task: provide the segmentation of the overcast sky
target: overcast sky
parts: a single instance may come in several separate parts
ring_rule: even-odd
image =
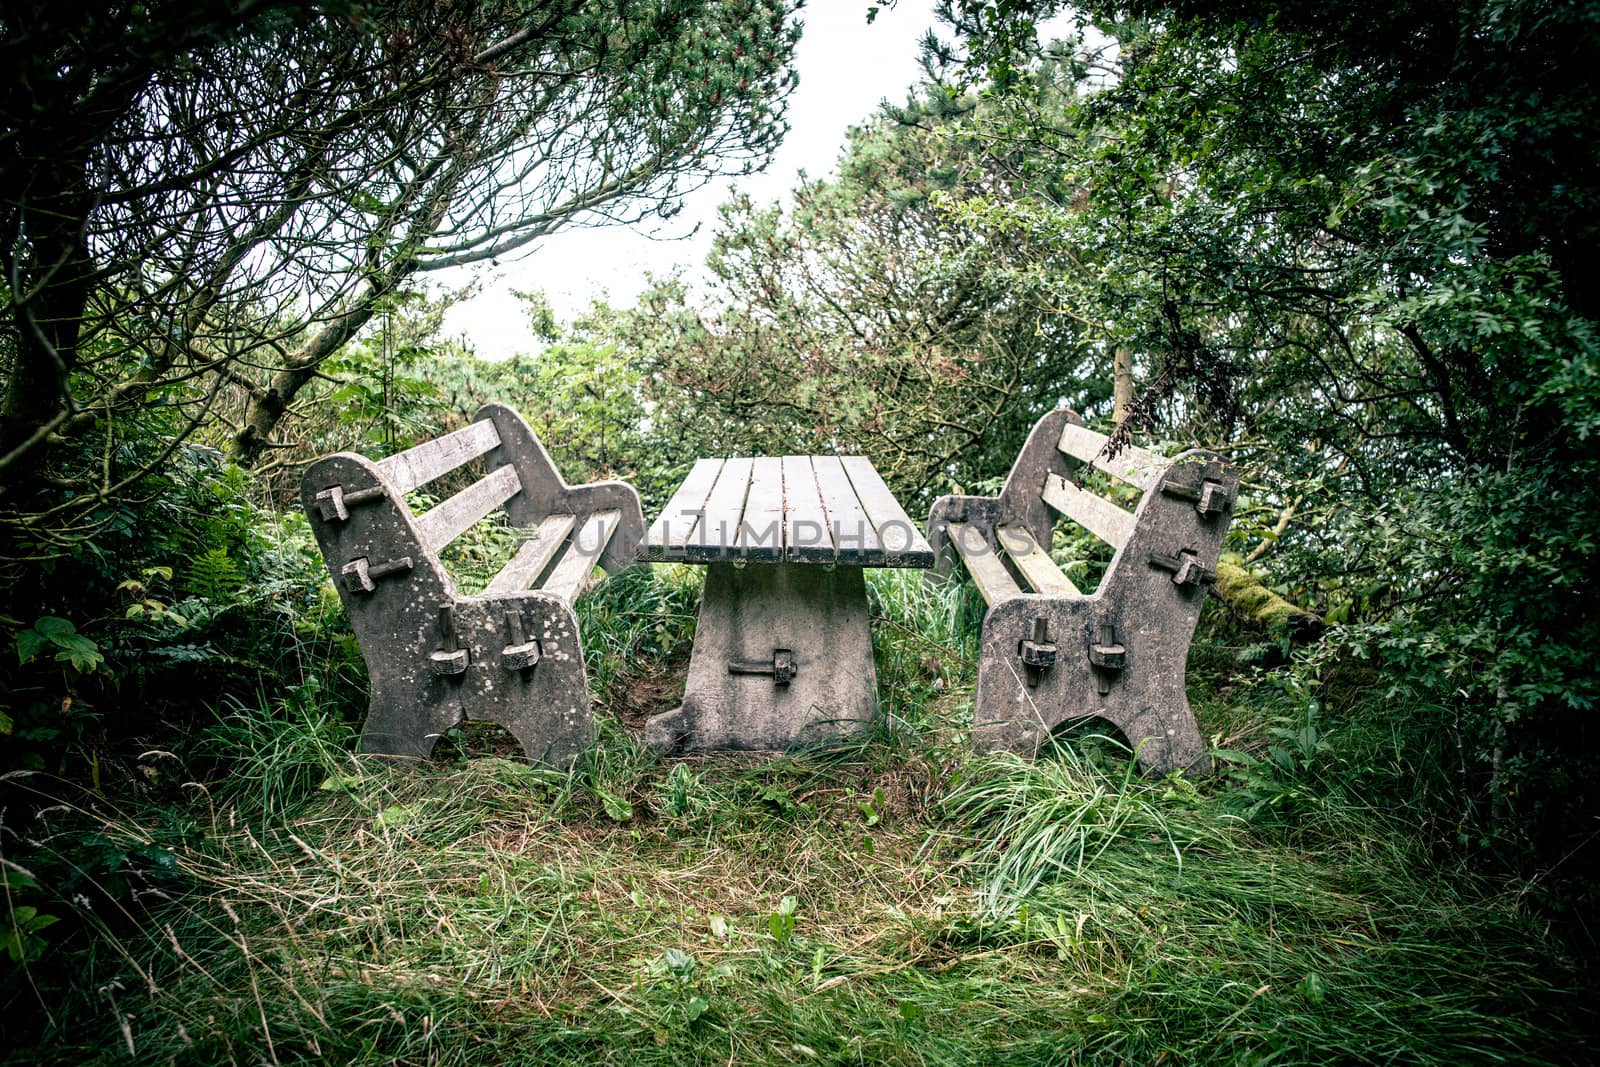
[[[800,171],[817,178],[832,174],[848,128],[868,117],[885,97],[900,104],[919,77],[919,41],[933,23],[932,0],[900,0],[895,8],[881,10],[872,26],[866,25],[867,0],[812,0],[803,11],[804,30],[795,59],[801,82],[788,103],[791,129],[766,172],[737,180],[737,186],[760,201],[779,200],[793,187]],[[633,227],[578,228],[559,232],[541,243],[526,260],[478,270],[481,293],[450,310],[445,324],[448,335],[464,335],[484,358],[499,359],[536,347],[513,289],[545,291],[560,318],[570,318],[600,296],[617,305],[632,305],[649,272],[661,276],[682,265],[691,279],[700,277],[718,207],[728,196],[729,180],[718,180],[685,199],[684,210],[657,236]],[[471,276],[465,271],[440,279],[451,286],[463,284]]]

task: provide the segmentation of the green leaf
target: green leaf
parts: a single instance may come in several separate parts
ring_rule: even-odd
[[[32,628],[44,636],[53,638],[60,635],[76,633],[76,629],[74,624],[68,620],[52,616],[38,618]]]
[[[36,657],[39,653],[49,642],[48,637],[34,629],[26,629],[18,632],[16,636],[16,645],[19,663],[26,663]]]
[[[600,798],[606,816],[616,822],[623,823],[631,821],[634,815],[633,807],[627,800],[608,791],[597,787],[595,791]]]
[[[381,829],[390,829],[398,827],[413,819],[421,809],[421,804],[406,805],[402,804],[388,807],[379,812],[374,820],[375,827]]]

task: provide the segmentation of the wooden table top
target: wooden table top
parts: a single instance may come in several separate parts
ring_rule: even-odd
[[[929,543],[896,500],[868,459],[859,455],[700,459],[646,534],[644,555],[651,561],[714,562],[816,563],[871,567],[931,567],[935,559]]]

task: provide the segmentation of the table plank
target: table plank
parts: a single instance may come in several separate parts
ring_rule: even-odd
[[[935,559],[926,541],[865,457],[793,456],[699,460],[647,533],[644,552],[649,560],[703,563],[731,561],[841,564],[868,567],[930,567]]]
[[[843,457],[841,461],[872,524],[877,532],[885,559],[891,565],[933,566],[934,554],[927,540],[899,504],[870,461],[862,456]]]
[[[687,477],[652,524],[646,536],[646,557],[652,561],[682,560],[686,557],[685,546],[702,518],[708,498],[724,463],[723,459],[707,458],[696,461]]]
[[[836,558],[834,544],[817,480],[812,458],[807,456],[784,456],[782,462],[785,490],[785,558],[791,562],[831,562]]]
[[[812,462],[834,543],[837,562],[854,563],[879,558],[882,552],[882,543],[840,459],[832,456],[812,457]]]
[[[693,562],[713,562],[732,558],[742,519],[754,462],[748,458],[730,458],[725,461],[704,507],[704,515],[685,543],[686,559]]]
[[[779,562],[783,559],[785,540],[784,519],[785,515],[783,466],[780,458],[764,457],[753,459],[750,485],[737,535],[736,547],[740,557],[753,562]]]

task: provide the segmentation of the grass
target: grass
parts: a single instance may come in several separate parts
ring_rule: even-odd
[[[975,626],[971,592],[930,589],[914,574],[874,573],[870,587],[885,718],[873,735],[841,749],[660,761],[628,729],[680,680],[696,592],[691,571],[657,568],[610,583],[583,608],[602,720],[601,743],[567,773],[535,769],[461,742],[452,756],[421,767],[386,767],[349,756],[348,727],[320,718],[304,691],[277,708],[233,708],[205,743],[229,775],[126,810],[86,794],[41,817],[13,881],[64,922],[6,990],[7,1062],[539,1064],[543,1063],[1287,1063],[1586,1062],[1594,1028],[1586,959],[1519,907],[1518,886],[1481,879],[1428,853],[1413,810],[1372,795],[1339,769],[1380,733],[1362,725],[1305,735],[1306,694],[1280,682],[1209,688],[1202,716],[1251,762],[1223,781],[1148,780],[1133,773],[1112,742],[1080,733],[1037,762],[967,752]],[[50,857],[82,856],[82,833],[94,833],[109,857],[71,884]],[[1250,734],[1246,707],[1265,719]]]

